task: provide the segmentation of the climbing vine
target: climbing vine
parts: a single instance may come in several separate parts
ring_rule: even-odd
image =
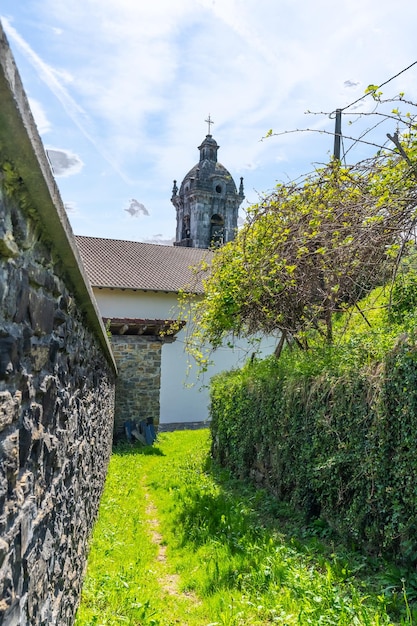
[[[397,272],[401,258],[414,241],[417,199],[417,138],[414,118],[408,114],[402,115],[396,107],[388,117],[402,123],[402,131],[395,130],[392,147],[381,149],[375,156],[352,166],[344,165],[335,159],[299,183],[280,184],[248,211],[248,219],[233,241],[215,251],[210,274],[204,278],[204,299],[191,302],[187,294],[183,294],[183,308],[188,307],[189,323],[188,349],[203,368],[207,362],[204,345],[215,348],[232,335],[249,337],[258,332],[266,334],[277,332],[307,350],[312,332],[329,345],[333,340],[333,314],[354,305],[377,285],[388,283]],[[381,99],[381,94],[374,92],[375,99]]]

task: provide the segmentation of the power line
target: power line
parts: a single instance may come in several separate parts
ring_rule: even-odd
[[[368,96],[375,93],[376,90],[384,86],[417,64],[417,60],[407,67],[388,79],[371,91],[369,91],[359,98],[350,104],[345,106],[346,107],[336,109],[329,117],[335,116],[334,148],[334,158],[340,160],[340,151],[342,135],[341,126],[341,120],[342,112],[358,103]],[[360,136],[362,137],[369,133],[369,129]],[[344,160],[347,154],[344,151],[343,158]],[[354,145],[357,143],[356,140]]]
[[[379,89],[387,84],[402,74],[407,71],[412,67],[417,64],[417,60],[402,70],[395,75],[390,78],[377,87],[377,89]],[[343,111],[353,106],[365,98],[373,93],[374,93],[374,91],[370,91],[359,98],[353,102],[340,109],[342,111]]]

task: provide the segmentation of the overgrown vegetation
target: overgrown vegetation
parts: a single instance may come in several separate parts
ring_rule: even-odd
[[[302,510],[307,517],[322,519],[357,545],[376,555],[389,553],[407,568],[415,568],[417,561],[415,546],[417,541],[416,524],[417,514],[415,450],[417,446],[417,373],[416,300],[417,284],[415,271],[411,270],[398,278],[392,291],[379,289],[373,292],[355,308],[338,317],[335,323],[335,342],[331,348],[313,340],[309,352],[285,350],[281,358],[249,363],[244,369],[216,377],[212,385],[213,452],[220,462],[242,477],[249,477],[270,488],[280,500],[288,501]]]
[[[248,209],[247,220],[232,242],[215,251],[209,275],[204,277],[205,298],[196,301],[191,294],[183,294],[184,316],[188,316],[188,350],[203,371],[207,366],[210,349],[215,349],[232,336],[249,337],[258,332],[265,334],[280,333],[282,341],[277,348],[278,357],[286,340],[294,342],[303,349],[309,349],[311,330],[321,337],[322,343],[333,344],[334,314],[355,305],[377,286],[387,284],[395,277],[402,258],[414,243],[417,199],[417,140],[415,118],[408,113],[402,114],[396,105],[389,115],[382,116],[394,129],[390,144],[382,147],[374,157],[353,165],[343,165],[337,158],[300,181],[277,185],[274,191],[260,199],[258,204]],[[373,85],[368,89],[379,105],[382,96]],[[403,94],[397,100],[404,101]],[[411,109],[416,106],[407,102]]]
[[[308,523],[287,504],[280,503],[265,490],[258,490],[231,477],[228,472],[213,466],[209,454],[210,441],[208,431],[183,431],[161,435],[153,448],[119,447],[112,457],[104,495],[94,533],[81,605],[76,622],[77,626],[128,624],[138,626],[194,626],[251,626],[273,624],[373,625],[412,624],[415,617],[410,606],[414,588],[402,570],[383,560],[366,557],[344,546],[325,523],[316,521]]]
[[[217,377],[212,386],[213,453],[218,460],[239,476],[252,479],[272,490],[280,500],[292,502],[310,519],[319,518],[371,554],[389,553],[407,568],[416,568],[417,514],[415,449],[417,442],[417,379],[415,237],[417,196],[417,140],[415,118],[394,108],[386,118],[397,125],[388,150],[385,146],[371,160],[343,168],[338,159],[298,184],[280,185],[249,212],[249,219],[234,241],[215,253],[211,273],[205,282],[205,299],[191,306],[190,351],[204,370],[208,360],[201,347],[208,344],[214,349],[229,336],[280,331],[281,339],[274,357],[258,364],[254,359],[242,370]],[[382,96],[370,87],[377,103]]]

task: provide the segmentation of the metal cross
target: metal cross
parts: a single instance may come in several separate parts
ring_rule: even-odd
[[[208,133],[210,136],[211,132],[211,128],[210,127],[215,123],[211,120],[210,113],[208,117],[205,121],[207,124],[208,122]]]

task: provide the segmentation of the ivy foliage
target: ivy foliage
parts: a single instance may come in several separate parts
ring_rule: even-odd
[[[211,392],[212,446],[214,458],[237,474],[267,487],[281,500],[288,501],[304,511],[307,519],[320,518],[345,537],[375,554],[390,553],[408,564],[417,564],[417,512],[415,451],[417,446],[417,309],[416,305],[417,275],[412,268],[396,282],[392,291],[379,289],[360,302],[360,311],[369,311],[368,320],[372,320],[371,328],[355,307],[335,320],[335,342],[332,347],[315,344],[308,352],[284,350],[280,359],[271,358],[248,363],[243,369],[219,375],[212,380]]]

